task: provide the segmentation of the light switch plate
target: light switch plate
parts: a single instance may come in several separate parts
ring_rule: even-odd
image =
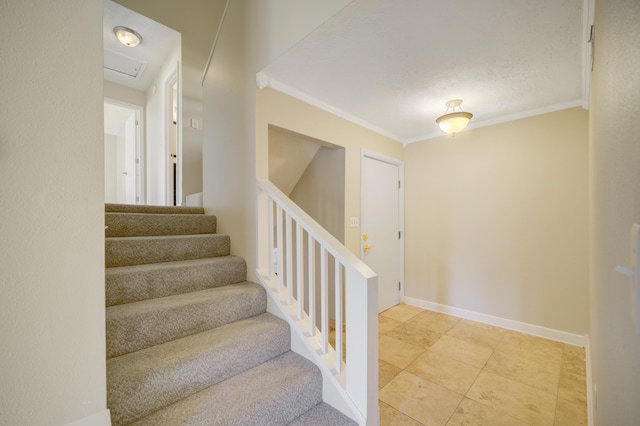
[[[352,228],[356,228],[360,226],[359,221],[359,217],[350,217],[350,227]]]

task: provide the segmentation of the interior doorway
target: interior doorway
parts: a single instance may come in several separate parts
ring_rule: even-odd
[[[401,162],[395,159],[368,152],[363,152],[361,162],[361,259],[378,274],[378,297],[379,313],[401,302],[402,295],[403,269],[403,194],[402,185],[403,175]]]
[[[144,203],[143,158],[142,154],[141,131],[142,108],[134,105],[130,105],[109,99],[104,99],[104,122],[105,202],[109,203],[132,204],[139,204]]]

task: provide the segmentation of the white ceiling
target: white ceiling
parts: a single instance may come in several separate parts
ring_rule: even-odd
[[[434,120],[445,112],[447,100],[458,98],[464,99],[463,109],[474,114],[469,129],[583,104],[583,53],[587,44],[583,22],[583,0],[355,0],[261,72],[258,79],[272,87],[312,103],[404,143],[408,143],[442,135]]]
[[[181,35],[174,30],[109,0],[104,0],[103,37],[105,50],[113,51],[147,64],[143,73],[140,78],[135,78],[111,71],[105,68],[104,73],[104,79],[110,81],[139,90],[146,91],[154,80],[160,71],[161,67],[172,50],[179,47],[181,42]],[[135,48],[130,48],[121,44],[114,35],[113,30],[115,26],[123,26],[133,29],[142,36],[143,42]]]

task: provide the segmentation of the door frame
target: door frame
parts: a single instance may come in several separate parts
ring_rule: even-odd
[[[176,206],[182,205],[182,124],[183,120],[182,115],[182,89],[180,67],[180,61],[176,61],[176,66],[163,82],[165,118],[165,127],[164,131],[165,139],[165,205],[173,205],[173,162],[171,156],[171,136],[173,121],[173,97],[172,93],[174,84],[177,87],[176,94],[177,107],[176,118]]]
[[[364,193],[363,188],[363,164],[366,158],[384,162],[398,167],[398,178],[400,182],[399,195],[399,212],[398,225],[400,233],[400,238],[398,239],[399,249],[399,263],[398,267],[400,286],[400,302],[403,302],[405,297],[404,262],[404,242],[405,238],[404,219],[404,190],[405,186],[404,181],[404,162],[396,158],[365,149],[361,149],[360,170],[360,204],[361,208],[360,215],[359,243],[360,249],[360,259],[364,261],[364,253],[362,239],[362,234],[363,214],[362,210]]]
[[[136,115],[136,130],[135,134],[136,142],[135,152],[137,161],[136,166],[136,204],[146,204],[146,147],[144,116],[144,107],[139,105],[129,103],[107,97],[104,97],[102,102],[134,110]]]

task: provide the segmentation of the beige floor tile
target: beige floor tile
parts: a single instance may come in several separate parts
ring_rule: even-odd
[[[402,341],[422,348],[426,350],[441,338],[442,334],[429,330],[425,330],[417,328],[407,322],[404,322],[387,333],[386,335]]]
[[[580,375],[586,375],[586,358],[583,352],[581,355],[580,353],[564,351],[563,354],[561,367],[563,371]]]
[[[430,426],[444,426],[460,402],[463,396],[405,371],[403,371],[381,390],[379,394],[380,400],[425,425]]]
[[[493,349],[496,348],[506,331],[505,329],[489,325],[468,320],[462,320],[451,329],[447,334],[453,337]]]
[[[378,388],[380,389],[388,383],[392,379],[402,371],[402,369],[395,366],[384,361],[379,359],[378,364],[379,362],[379,377],[378,382],[379,380]]]
[[[421,309],[411,306],[404,304],[400,304],[386,310],[379,315],[388,318],[393,319],[400,322],[404,322],[413,317],[422,311]]]
[[[431,351],[426,351],[407,367],[406,371],[428,380],[434,383],[453,391],[464,395],[468,391],[480,372],[480,369],[444,356]]]
[[[408,365],[422,353],[424,349],[404,342],[388,336],[384,335],[379,338],[379,359],[380,359],[402,369]]]
[[[401,322],[381,315],[379,315],[378,318],[378,330],[379,334],[384,334],[401,324]]]
[[[563,344],[558,342],[538,337],[511,331],[507,331],[496,349],[500,351],[520,356],[544,357],[550,362],[555,362],[560,363],[562,359],[563,348]]]
[[[421,426],[420,423],[414,420],[390,406],[383,402],[379,402],[380,416],[380,426]]]
[[[447,426],[527,426],[527,424],[516,419],[504,412],[488,406],[479,403],[470,399],[464,398],[446,425]]]
[[[586,407],[587,400],[586,395],[586,376],[563,371],[561,371],[558,389],[558,398],[566,400]]]
[[[563,344],[563,352],[566,353],[571,353],[579,355],[585,356],[585,351],[584,347],[577,346],[568,344]]]
[[[493,351],[489,348],[452,337],[448,335],[445,335],[433,345],[429,348],[434,352],[475,367],[482,368],[491,355]]]
[[[424,330],[429,330],[444,334],[448,332],[452,328],[462,320],[459,318],[441,313],[430,311],[424,311],[408,320],[406,324],[410,324],[418,328]]]
[[[536,357],[517,356],[499,351],[495,350],[493,354],[485,366],[484,371],[488,371],[530,386],[548,393],[555,396],[557,395],[560,372],[560,365],[554,362],[548,362],[546,358]]]
[[[556,409],[554,426],[588,426],[588,418],[586,406],[580,404],[576,404],[562,399],[558,399]]]
[[[555,397],[545,392],[503,377],[483,371],[467,393],[467,397],[481,403],[506,412],[517,419],[533,425],[553,425],[556,401]]]

